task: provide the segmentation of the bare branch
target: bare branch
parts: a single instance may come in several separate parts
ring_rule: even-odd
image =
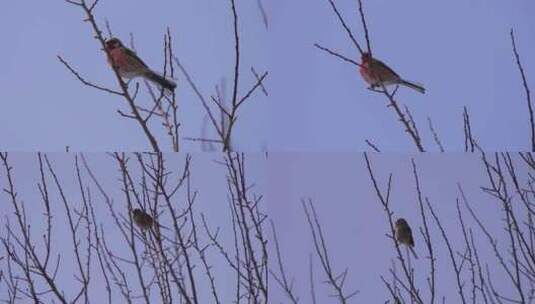
[[[511,28],[510,34],[513,50],[517,65],[521,75],[524,89],[526,94],[528,110],[529,112],[531,131],[531,151],[535,153],[535,121],[532,106],[530,91],[528,87],[526,78],[525,73],[520,61],[520,57],[517,50],[515,41],[514,32]]]

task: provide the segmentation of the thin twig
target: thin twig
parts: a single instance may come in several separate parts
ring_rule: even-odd
[[[513,29],[511,29],[510,33],[515,59],[522,78],[523,84],[524,89],[526,93],[527,103],[529,113],[531,130],[531,151],[535,153],[535,121],[532,107],[530,91],[528,87],[526,77],[522,66],[520,61],[520,57],[517,51]]]

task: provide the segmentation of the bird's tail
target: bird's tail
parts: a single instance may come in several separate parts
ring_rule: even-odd
[[[176,82],[171,79],[172,78],[165,77],[153,71],[150,70],[144,74],[145,78],[161,87],[170,91],[174,91],[177,85]]]
[[[425,93],[425,88],[420,84],[411,82],[404,80],[400,80],[399,84],[406,86],[415,90],[423,94]]]

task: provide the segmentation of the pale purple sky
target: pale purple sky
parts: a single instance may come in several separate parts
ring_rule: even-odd
[[[0,114],[0,149],[22,151],[64,151],[67,144],[73,151],[144,150],[151,148],[136,122],[119,117],[117,110],[128,111],[125,101],[118,97],[84,86],[57,60],[56,56],[61,55],[87,79],[103,86],[117,88],[115,76],[109,67],[89,24],[81,21],[86,17],[81,9],[62,1],[13,1],[5,4],[0,15],[0,31],[6,46],[0,49],[0,60],[3,70],[0,74],[2,110]],[[234,46],[230,1],[209,0],[197,1],[175,1],[167,0],[133,3],[127,0],[100,1],[95,12],[98,23],[104,31],[105,19],[109,20],[114,35],[128,43],[130,33],[134,34],[138,54],[150,67],[161,71],[163,67],[163,37],[168,25],[173,33],[174,51],[189,71],[206,98],[215,93],[215,87],[223,78],[227,78],[227,97],[230,96],[230,80],[233,74]],[[266,31],[256,1],[237,1],[242,48],[241,97],[254,84],[255,79],[250,70],[253,64],[259,73],[267,70]],[[234,141],[235,149],[245,151],[262,151],[267,145],[266,97],[260,93],[253,96],[249,105],[245,104],[240,110]],[[177,78],[182,136],[199,137],[205,113],[200,102],[186,83],[181,74]],[[184,151],[201,151],[198,143],[184,142]],[[165,135],[160,124],[155,124],[159,138]],[[162,145],[162,150],[171,150],[170,145]]]
[[[389,1],[363,1],[371,38],[373,54],[409,80],[423,83],[427,90],[425,96],[404,87],[398,91],[398,100],[411,109],[424,139],[424,145],[431,150],[438,150],[429,134],[426,116],[431,117],[446,149],[450,151],[464,150],[462,110],[465,104],[471,113],[473,133],[480,139],[482,146],[490,150],[529,150],[529,123],[525,95],[513,56],[509,33],[511,27],[515,27],[517,43],[530,87],[535,87],[535,58],[532,54],[535,47],[535,2],[528,0],[510,2],[496,1]],[[269,124],[270,151],[357,151],[370,150],[364,141],[369,138],[383,151],[416,151],[391,109],[387,109],[384,96],[368,91],[356,68],[313,47],[316,42],[358,61],[360,56],[338,21],[327,0],[302,1],[271,1],[267,8],[272,20],[268,41],[269,53],[269,67],[273,72],[270,116],[277,124]],[[337,0],[336,4],[361,44],[365,44],[358,11],[358,2],[354,0]]]
[[[192,191],[198,191],[198,196],[194,206],[200,223],[199,213],[204,213],[208,223],[213,230],[220,228],[219,237],[224,245],[233,248],[233,240],[231,216],[228,206],[228,190],[225,176],[227,172],[225,167],[215,162],[223,160],[223,155],[216,153],[194,153],[192,157],[191,170],[191,183]],[[19,200],[24,202],[35,240],[39,252],[44,252],[40,236],[45,228],[44,209],[37,185],[40,181],[38,155],[31,153],[11,153],[9,157],[13,172],[14,181]],[[74,258],[70,232],[63,204],[56,187],[46,169],[45,174],[49,180],[48,187],[51,203],[53,227],[52,255],[61,254],[61,263],[56,282],[66,294],[71,300],[79,285],[73,280],[77,267]],[[116,211],[123,216],[127,216],[127,208],[120,179],[121,175],[116,161],[106,154],[100,153],[87,153],[86,158],[96,177],[112,200]],[[113,219],[104,200],[82,167],[82,175],[91,194],[96,214],[106,233],[106,240],[116,255],[125,258],[131,259],[131,253]],[[83,206],[74,167],[74,154],[52,153],[48,155],[62,185],[71,210],[80,210]],[[207,251],[208,258],[212,266],[222,303],[228,303],[234,295],[234,281],[226,279],[234,274],[216,249]],[[260,194],[265,192],[265,156],[260,154],[246,156],[246,167],[248,180],[256,185],[250,190]],[[100,303],[107,301],[106,294],[101,290],[105,287],[96,256],[93,254],[91,270],[91,302]],[[2,192],[0,196],[0,235],[6,236],[5,225],[7,218],[15,228],[16,220],[13,208],[6,193]],[[201,303],[209,303],[211,299],[208,282],[200,261],[191,254],[195,264]],[[169,181],[175,180],[181,172],[186,154],[166,154],[167,169],[174,172]],[[141,294],[133,267],[122,267],[126,272],[134,295]],[[185,194],[181,189],[173,201],[176,208],[182,208],[185,201]],[[0,185],[2,189],[8,186],[3,165],[0,172]],[[137,178],[139,172],[133,158],[130,163],[132,174]],[[114,302],[121,303],[123,299],[118,292],[114,294]],[[5,286],[2,282],[0,286],[0,298],[4,299]],[[0,262],[0,269],[7,273],[5,259]],[[198,233],[204,244],[208,242],[203,233]],[[158,292],[153,292],[152,299],[157,303]],[[82,249],[86,244],[82,231],[81,242]],[[170,222],[162,220],[161,224],[170,228]],[[168,213],[163,212],[161,216],[166,217]],[[3,245],[0,252],[4,252]],[[117,291],[117,287],[111,286]]]
[[[309,286],[308,257],[314,250],[312,238],[300,200],[309,196],[314,202],[327,244],[335,274],[340,274],[347,267],[349,271],[345,290],[349,292],[356,290],[361,292],[349,303],[383,303],[387,298],[388,292],[380,279],[381,275],[390,278],[388,270],[392,259],[396,259],[392,241],[384,235],[390,232],[383,208],[377,198],[369,177],[362,154],[340,153],[271,153],[267,187],[270,194],[269,213],[276,226],[288,278],[294,280],[295,292],[301,299],[301,303],[311,303]],[[459,251],[464,251],[464,243],[457,218],[456,201],[458,197],[457,183],[461,183],[472,207],[498,241],[498,246],[505,251],[508,240],[502,225],[503,214],[499,203],[480,191],[479,187],[488,185],[484,169],[478,155],[456,153],[442,154],[413,155],[418,168],[423,195],[428,197],[446,230],[454,247]],[[422,236],[418,231],[422,224],[420,217],[410,159],[411,155],[389,154],[369,154],[381,189],[386,189],[388,174],[393,172],[391,207],[395,217],[405,217],[412,227],[415,240],[415,249],[420,258],[414,262],[418,286],[427,286],[424,275],[428,274],[428,260]],[[448,253],[439,231],[429,215],[431,236],[437,260],[437,292],[448,297],[446,303],[458,303],[455,279],[451,266]],[[481,259],[491,267],[495,288],[506,295],[514,295],[512,287],[499,267],[487,240],[466,211],[464,221],[473,229]],[[314,257],[316,290],[319,303],[334,303],[332,290],[322,283],[326,280],[317,257]],[[273,303],[289,303],[273,280],[271,290]],[[522,180],[526,179],[525,170],[518,166],[518,172]],[[278,270],[274,253],[271,266]]]
[[[528,148],[529,128],[523,88],[513,59],[509,35],[510,28],[515,27],[518,46],[530,86],[533,87],[535,59],[530,55],[535,45],[535,22],[530,14],[535,8],[533,1],[497,2],[456,0],[437,4],[421,0],[409,2],[364,1],[374,53],[406,78],[425,84],[428,93],[421,95],[407,89],[399,90],[399,101],[411,108],[428,149],[436,149],[427,128],[427,116],[431,117],[447,150],[458,151],[463,149],[462,106],[467,105],[472,116],[473,132],[488,150],[524,150]],[[357,51],[348,39],[326,0],[302,1],[266,1],[265,5],[270,21],[269,32],[265,29],[256,1],[238,1],[243,62],[243,86],[253,82],[249,69],[253,63],[258,69],[271,71],[266,86],[271,93],[269,101],[260,93],[240,113],[235,135],[236,149],[246,151],[354,151],[369,150],[363,140],[372,139],[383,151],[414,151],[414,147],[402,130],[394,114],[386,108],[384,97],[367,91],[355,68],[312,47],[316,42],[357,60]],[[0,93],[4,108],[0,115],[1,149],[6,150],[35,150],[62,151],[67,145],[77,151],[140,150],[149,148],[137,125],[118,116],[116,109],[126,109],[122,99],[82,86],[57,60],[56,55],[61,54],[87,78],[103,85],[115,87],[115,80],[87,24],[80,21],[84,17],[80,10],[61,1],[47,2],[11,2],[0,18],[0,32],[9,46],[0,50],[0,62],[5,69],[0,78],[4,86]],[[174,34],[175,50],[207,96],[222,79],[231,77],[232,61],[231,17],[227,1],[163,1],[131,4],[127,0],[101,1],[96,12],[100,26],[108,19],[116,36],[126,40],[130,33],[135,34],[138,53],[152,68],[161,69],[162,39],[168,25]],[[199,136],[204,115],[202,108],[182,77],[178,76],[183,136]],[[362,44],[363,38],[355,0],[338,0],[337,5]],[[183,150],[199,150],[199,144],[184,143]]]
[[[270,97],[258,93],[240,110],[233,140],[235,150],[247,152],[271,151],[268,160],[261,154],[248,154],[251,177],[268,198],[268,211],[276,223],[288,272],[296,278],[296,289],[306,304],[308,294],[306,277],[308,253],[313,249],[300,200],[304,196],[314,200],[327,237],[336,270],[350,269],[347,285],[362,291],[357,300],[371,302],[386,294],[378,275],[387,273],[392,255],[391,243],[384,235],[386,229],[383,212],[372,190],[360,151],[369,150],[364,140],[370,139],[383,151],[408,153],[416,150],[383,96],[368,91],[356,68],[313,47],[315,42],[359,61],[358,54],[326,0],[263,0],[269,19],[269,31],[265,28],[256,1],[237,0],[242,48],[241,95],[255,82],[249,70],[253,64],[259,71],[270,71],[266,84]],[[411,109],[428,150],[437,150],[427,127],[427,117],[431,117],[447,151],[463,151],[462,108],[467,105],[471,115],[472,131],[486,150],[529,150],[529,125],[525,94],[513,55],[509,32],[514,27],[517,44],[530,88],[535,88],[535,20],[535,2],[528,0],[509,2],[484,0],[435,2],[420,0],[401,2],[366,0],[364,4],[374,54],[407,79],[423,83],[427,90],[425,96],[401,87],[396,98]],[[55,57],[60,54],[87,79],[115,89],[116,81],[81,10],[62,1],[12,1],[0,11],[0,31],[6,46],[0,49],[1,74],[0,151],[64,151],[67,145],[73,151],[148,150],[150,146],[135,122],[118,116],[117,109],[128,109],[122,99],[82,85]],[[207,98],[213,93],[215,85],[226,79],[228,97],[233,65],[232,21],[229,1],[214,0],[180,1],[165,0],[155,1],[101,0],[95,12],[100,27],[108,18],[115,36],[127,41],[130,33],[135,35],[137,53],[155,70],[162,70],[163,36],[168,25],[174,36],[174,50]],[[501,217],[495,204],[478,189],[486,183],[478,156],[451,154],[415,155],[420,171],[424,191],[431,199],[447,229],[458,229],[455,216],[456,182],[462,182],[471,201],[493,229],[498,232]],[[223,168],[211,161],[220,158],[219,154],[194,154],[193,182],[201,193],[199,204],[215,223],[223,225],[228,221]],[[419,225],[415,207],[415,194],[408,154],[371,155],[382,183],[390,172],[394,172],[393,207],[396,213]],[[177,75],[182,136],[199,137],[205,113],[183,76]],[[12,154],[20,194],[29,205],[38,200],[36,156],[32,154]],[[106,154],[87,154],[96,173],[118,198],[117,169]],[[78,202],[78,190],[73,180],[73,155],[52,153],[51,158],[68,186],[67,196]],[[336,4],[362,44],[364,40],[356,0],[336,0]],[[441,246],[439,285],[444,294],[452,294],[451,274],[445,267],[447,255]],[[182,151],[200,151],[199,144],[182,141]],[[272,280],[273,303],[284,302]],[[153,125],[161,139],[166,135],[160,125]],[[511,287],[497,280],[496,284],[503,291]],[[162,150],[171,150],[166,139],[162,139]],[[331,294],[318,284],[318,293]],[[417,238],[417,251],[421,252],[421,238]],[[174,155],[177,164],[185,155]],[[317,264],[316,277],[322,276]],[[452,239],[458,244],[461,234]],[[2,171],[0,182],[6,185]],[[6,205],[0,204],[3,215]]]
[[[308,254],[313,251],[311,236],[300,202],[300,198],[309,197],[314,201],[327,242],[335,272],[349,267],[349,275],[346,284],[349,290],[357,289],[361,291],[354,302],[378,300],[385,298],[385,290],[380,280],[380,275],[386,275],[394,252],[391,241],[385,235],[388,231],[384,213],[371,185],[362,154],[344,153],[270,153],[267,161],[264,154],[248,154],[246,165],[249,183],[255,183],[255,192],[264,195],[264,209],[276,225],[285,266],[289,276],[295,279],[295,287],[304,304],[308,302]],[[417,209],[415,188],[409,159],[414,156],[419,172],[423,194],[429,198],[449,235],[454,247],[460,250],[464,245],[456,216],[455,202],[458,197],[457,183],[461,183],[473,208],[497,239],[502,249],[508,242],[502,227],[502,216],[499,205],[487,195],[482,193],[479,187],[487,185],[484,169],[478,156],[460,153],[422,155],[370,154],[380,186],[384,189],[388,173],[393,172],[392,207],[395,217],[405,217],[415,232],[416,250],[421,258],[415,264],[418,281],[422,284],[422,274],[427,272],[427,263],[421,235],[416,232],[421,223]],[[224,167],[214,162],[222,157],[218,154],[195,153],[192,159],[192,187],[199,191],[197,210],[205,213],[213,227],[221,226],[221,236],[228,241],[231,226],[228,212],[227,191],[224,181]],[[39,179],[36,154],[14,153],[10,157],[19,198],[24,201],[36,235],[42,224],[42,209],[37,186]],[[104,188],[113,199],[117,209],[126,208],[118,181],[119,175],[116,163],[107,155],[88,153],[87,159]],[[68,269],[71,244],[58,241],[69,237],[61,203],[54,187],[49,185],[55,217],[55,247],[65,254],[65,258],[57,281],[66,290],[70,290],[71,273]],[[75,179],[73,154],[49,154],[50,158],[62,183],[71,207],[80,207],[80,195]],[[448,255],[436,227],[432,224],[431,233],[437,258],[438,290],[441,294],[451,296],[456,294]],[[475,232],[482,260],[491,266],[496,262],[487,242],[466,212],[465,221]],[[90,182],[94,204],[104,227],[112,225],[112,220],[103,201]],[[328,301],[329,290],[322,284],[324,277],[316,260],[316,285],[320,301]],[[502,292],[511,293],[510,283],[501,279],[503,275],[499,267],[493,267],[494,285]],[[168,165],[178,172],[184,159],[184,154],[167,154]],[[285,302],[280,290],[271,279],[270,296],[274,303]],[[225,277],[226,264],[213,252],[214,266],[219,277]],[[3,193],[0,213],[14,221],[13,212]],[[111,244],[121,244],[120,234],[111,228],[107,237]],[[232,284],[227,280],[218,279],[224,298],[232,296],[224,284]],[[516,170],[524,181],[526,171],[520,167]],[[2,187],[7,186],[3,169],[0,179]],[[118,245],[117,252],[127,256],[126,249]],[[271,268],[275,267],[274,255],[271,250]]]

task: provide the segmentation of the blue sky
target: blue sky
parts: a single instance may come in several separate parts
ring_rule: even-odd
[[[384,215],[372,191],[360,152],[369,149],[364,140],[369,139],[383,151],[401,153],[371,156],[383,182],[389,172],[394,172],[394,210],[412,223],[419,223],[414,211],[415,197],[408,153],[416,150],[383,96],[368,91],[356,68],[313,47],[317,43],[359,61],[359,54],[348,38],[326,0],[263,1],[269,20],[269,30],[265,28],[256,1],[237,0],[242,48],[241,95],[256,81],[249,71],[251,67],[270,73],[265,83],[270,95],[266,98],[258,91],[240,111],[233,140],[235,150],[247,152],[271,151],[267,162],[262,154],[250,154],[249,168],[253,178],[268,199],[268,209],[277,226],[289,273],[298,278],[308,270],[305,258],[312,248],[300,200],[304,196],[314,200],[335,258],[336,269],[350,268],[349,284],[362,291],[357,299],[371,301],[385,294],[378,275],[386,273],[392,256],[391,245],[385,237]],[[528,0],[511,1],[457,0],[439,2],[419,0],[406,1],[364,0],[374,56],[385,62],[405,78],[424,84],[427,90],[425,96],[402,87],[396,96],[399,102],[411,109],[427,150],[437,150],[427,126],[427,117],[431,118],[447,151],[458,152],[464,149],[462,112],[464,105],[470,110],[472,130],[484,150],[529,150],[529,124],[525,93],[513,55],[509,32],[514,27],[518,48],[530,88],[535,88],[535,19],[535,2]],[[6,43],[0,50],[1,73],[0,150],[17,151],[64,151],[67,145],[73,151],[140,151],[151,149],[136,123],[118,116],[117,110],[127,110],[123,99],[82,85],[55,57],[60,54],[87,79],[104,86],[116,88],[116,81],[81,10],[62,1],[26,1],[10,1],[0,12],[0,33]],[[232,17],[228,1],[212,0],[156,1],[101,0],[95,12],[99,26],[104,30],[104,21],[109,19],[114,35],[126,41],[133,32],[138,54],[154,70],[163,70],[163,36],[168,26],[173,34],[174,50],[207,98],[214,93],[216,84],[226,82],[229,97],[233,65]],[[454,204],[457,195],[456,182],[464,184],[469,197],[493,229],[498,232],[501,218],[495,204],[478,190],[486,181],[477,156],[457,153],[414,155],[420,170],[424,190],[436,207],[448,230],[457,228]],[[201,193],[200,206],[217,223],[224,225],[227,220],[224,172],[214,161],[220,154],[194,154],[194,183]],[[199,101],[180,73],[177,77],[182,137],[200,137],[205,113]],[[13,154],[18,188],[27,203],[38,200],[36,155]],[[87,154],[97,174],[117,197],[121,191],[116,185],[117,169],[106,154]],[[68,186],[67,196],[77,198],[78,190],[73,180],[73,155],[51,153],[51,157]],[[336,4],[360,42],[365,43],[355,0],[337,0]],[[182,151],[200,151],[200,144],[182,141]],[[296,280],[296,288],[302,297],[307,296],[305,280]],[[445,252],[442,247],[441,271],[447,279],[453,278],[444,265]],[[159,124],[152,124],[159,139],[166,135]],[[453,286],[443,283],[440,288],[447,295]],[[274,302],[283,301],[272,284]],[[166,139],[161,139],[163,151],[172,149]],[[497,282],[500,289],[509,291],[510,286]],[[179,164],[184,155],[171,156]],[[40,211],[31,209],[34,216]]]
[[[349,290],[360,289],[356,302],[384,299],[385,291],[379,275],[386,275],[394,252],[391,241],[385,235],[388,229],[382,207],[377,200],[367,172],[362,154],[346,153],[270,153],[267,161],[264,154],[248,154],[246,166],[249,182],[254,184],[256,194],[264,195],[264,210],[276,225],[285,266],[289,276],[295,279],[295,290],[305,304],[308,300],[308,255],[313,250],[311,237],[300,202],[301,198],[309,197],[314,201],[327,242],[335,271],[341,271],[348,266],[349,274],[346,285]],[[457,183],[461,184],[471,205],[497,240],[504,251],[509,241],[502,225],[501,206],[488,195],[481,192],[480,187],[488,184],[479,155],[458,153],[440,154],[370,154],[380,186],[384,189],[388,174],[393,172],[392,207],[395,217],[405,217],[416,232],[422,224],[417,209],[415,187],[409,160],[413,157],[418,168],[423,194],[429,198],[442,222],[455,249],[461,250],[464,245],[456,216],[455,202],[458,197]],[[232,246],[224,168],[213,161],[221,160],[220,154],[194,153],[192,165],[192,188],[199,192],[196,210],[205,214],[212,227],[220,227],[222,239]],[[29,153],[13,153],[10,157],[14,172],[15,186],[21,200],[25,202],[35,235],[43,227],[42,209],[37,184],[39,180],[37,156]],[[58,277],[59,284],[67,291],[72,288],[69,253],[72,248],[70,243],[58,241],[70,238],[63,213],[63,207],[54,186],[50,185],[55,233],[54,248],[65,255]],[[120,176],[116,164],[108,155],[89,153],[86,157],[95,174],[113,200],[118,211],[126,207],[118,180]],[[75,178],[73,154],[52,153],[49,157],[64,187],[65,194],[71,208],[80,208],[80,194]],[[446,249],[435,226],[430,226],[437,259],[437,284],[439,293],[451,297],[456,294],[453,275]],[[119,255],[129,255],[118,233],[113,227],[113,221],[104,203],[92,185],[88,183],[101,224],[109,229],[107,239]],[[212,261],[224,299],[232,296],[232,282],[221,278],[228,276],[226,264],[216,252],[212,252]],[[496,260],[487,242],[465,210],[465,221],[474,231],[482,260],[490,265],[495,265]],[[422,236],[415,232],[415,249],[421,258],[414,262],[419,284],[424,284],[423,275],[427,273],[427,261]],[[495,287],[506,294],[512,294],[511,286],[499,267],[491,267]],[[324,279],[316,258],[316,283],[319,300],[325,302],[331,292],[321,283]],[[1,197],[0,211],[3,223],[7,219],[14,220],[12,209],[4,192]],[[166,154],[168,166],[178,173],[184,160],[184,154]],[[274,303],[286,302],[280,290],[271,279],[270,296]],[[517,171],[522,182],[526,179],[525,169],[518,165]],[[7,186],[3,169],[0,179],[2,187]],[[270,264],[275,262],[272,250]],[[96,280],[92,283],[98,284],[98,276],[94,270]],[[180,193],[177,204],[182,201]],[[0,230],[6,232],[3,225]]]
[[[525,150],[530,148],[528,118],[525,95],[513,56],[509,34],[510,28],[515,27],[517,43],[530,87],[535,86],[535,59],[532,52],[535,46],[535,21],[532,17],[535,6],[535,2],[526,0],[510,2],[496,1],[389,1],[374,1],[363,1],[374,55],[389,65],[405,78],[425,84],[427,91],[424,96],[410,89],[400,89],[397,96],[402,105],[407,105],[412,111],[428,150],[438,150],[432,141],[427,126],[427,116],[431,117],[447,151],[460,151],[464,150],[462,110],[467,105],[471,115],[473,132],[487,150]],[[270,117],[278,122],[269,126],[270,150],[275,151],[356,151],[370,150],[364,141],[369,138],[383,151],[416,151],[391,109],[387,109],[385,96],[368,91],[356,68],[313,47],[316,42],[358,61],[360,56],[338,21],[327,0],[303,1],[272,1],[268,7],[272,22],[269,38],[270,68],[273,72]],[[357,2],[353,0],[337,0],[336,4],[360,43],[364,43]]]
[[[3,85],[0,94],[3,109],[0,113],[0,149],[16,151],[64,151],[67,144],[73,151],[144,150],[151,148],[136,123],[119,117],[117,109],[127,110],[125,102],[120,98],[83,86],[55,57],[60,54],[87,79],[99,84],[113,88],[117,87],[115,76],[109,67],[89,24],[81,21],[85,17],[82,10],[63,1],[11,1],[0,13],[0,33],[8,43],[0,52],[0,62],[3,67],[0,79]],[[180,58],[207,98],[215,92],[215,86],[225,78],[227,83],[227,97],[230,96],[230,80],[233,74],[233,53],[232,18],[229,1],[174,1],[166,0],[134,3],[126,0],[113,1],[101,1],[95,12],[99,25],[104,29],[105,19],[109,20],[114,35],[125,41],[129,40],[130,33],[134,33],[138,55],[151,67],[161,71],[163,66],[163,37],[168,25],[174,36],[174,52]],[[267,69],[266,56],[266,31],[256,1],[238,1],[237,5],[240,21],[242,68],[241,97],[256,81],[249,70],[253,64],[260,73]],[[237,149],[245,151],[260,151],[267,146],[266,123],[266,96],[255,93],[249,105],[245,104],[240,111],[234,141]],[[183,77],[178,75],[178,96],[183,136],[199,137],[204,116],[201,104],[186,83]],[[200,151],[199,143],[184,142],[184,151]],[[160,138],[164,133],[159,123],[153,126]],[[162,149],[170,151],[171,147],[162,144]]]
[[[412,110],[428,150],[436,150],[427,127],[427,116],[431,117],[447,150],[458,151],[463,150],[462,108],[466,105],[471,113],[473,132],[487,150],[524,150],[529,148],[529,127],[524,93],[512,54],[509,30],[515,28],[518,46],[529,84],[533,88],[535,59],[530,55],[535,45],[535,22],[531,16],[535,3],[525,0],[513,2],[457,0],[434,4],[422,0],[396,3],[382,0],[364,2],[374,54],[406,78],[423,83],[428,90],[424,96],[406,88],[399,91],[399,102]],[[356,69],[314,48],[316,42],[355,59],[359,58],[357,51],[348,39],[326,0],[302,1],[266,1],[265,6],[271,26],[266,32],[256,1],[238,1],[243,61],[243,91],[254,81],[249,70],[253,63],[259,71],[268,70],[270,75],[266,82],[270,98],[258,93],[240,113],[234,140],[238,151],[358,151],[369,150],[363,140],[370,139],[384,151],[415,151],[383,96],[368,91]],[[87,78],[103,85],[115,87],[114,78],[79,9],[62,1],[36,2],[18,1],[12,2],[0,14],[0,32],[10,46],[0,49],[0,62],[5,69],[0,78],[4,86],[0,93],[3,109],[0,115],[1,149],[6,150],[32,150],[63,151],[67,145],[77,151],[141,150],[150,148],[137,125],[118,116],[116,109],[126,109],[122,99],[83,86],[57,61],[56,55],[62,55]],[[231,16],[227,1],[171,1],[141,2],[131,6],[127,0],[102,1],[95,12],[100,26],[108,19],[116,36],[126,40],[131,32],[135,35],[138,53],[153,69],[162,70],[162,41],[166,26],[174,33],[175,51],[185,64],[205,95],[213,92],[216,84],[231,77],[232,61]],[[182,136],[200,136],[204,113],[199,102],[179,74],[178,79]],[[355,0],[338,0],[337,5],[361,43],[363,39]],[[199,144],[184,142],[183,151],[199,151]],[[159,125],[154,125],[159,137],[165,136]]]
[[[312,238],[300,200],[307,197],[313,200],[327,243],[333,269],[337,275],[348,268],[349,272],[346,282],[346,291],[361,291],[350,303],[384,303],[388,293],[379,276],[390,278],[388,270],[396,254],[391,240],[384,235],[390,232],[383,209],[378,201],[367,171],[363,155],[351,153],[271,153],[267,187],[270,194],[269,213],[278,230],[278,236],[288,278],[293,279],[295,291],[303,303],[310,303],[308,255],[314,252]],[[416,270],[416,281],[423,293],[427,292],[425,277],[429,272],[426,250],[422,236],[418,231],[422,224],[417,203],[417,198],[410,160],[413,156],[418,168],[423,195],[428,197],[440,219],[455,249],[462,252],[465,248],[457,217],[456,200],[459,196],[456,183],[461,184],[473,209],[496,239],[499,247],[505,252],[509,243],[503,227],[501,205],[480,190],[479,186],[489,186],[486,174],[478,155],[458,153],[414,155],[389,153],[369,155],[375,169],[375,174],[382,189],[386,189],[386,183],[389,173],[393,173],[391,207],[395,217],[405,217],[412,227],[418,260],[412,262]],[[436,225],[430,223],[430,231],[437,262],[437,294],[446,296],[446,303],[458,303],[455,279],[447,250]],[[496,289],[508,297],[514,294],[512,286],[499,266],[488,241],[464,208],[465,224],[473,229],[480,256],[483,262],[489,264]],[[319,259],[314,257],[317,303],[333,303],[332,291],[323,283],[326,279],[319,263]],[[272,281],[272,302],[277,303],[289,302],[277,285]],[[517,171],[522,181],[526,179],[525,169],[517,162]],[[433,222],[429,215],[429,223]],[[525,212],[518,215],[525,216]]]
[[[225,167],[215,162],[224,160],[220,154],[194,153],[192,157],[191,170],[191,183],[192,191],[199,191],[194,208],[200,225],[200,213],[204,214],[211,229],[220,228],[219,238],[225,246],[233,247],[231,216],[228,206],[228,190],[225,177],[227,172]],[[38,251],[44,253],[40,236],[45,228],[44,207],[37,184],[40,183],[39,166],[37,155],[32,153],[11,153],[9,157],[13,172],[13,177],[19,200],[23,201]],[[49,181],[48,189],[51,200],[53,234],[52,245],[53,249],[52,256],[61,255],[61,261],[56,282],[71,300],[79,286],[73,278],[74,272],[77,268],[72,249],[71,235],[62,201],[50,175],[45,169],[45,175]],[[87,153],[86,157],[89,165],[113,203],[115,209],[122,216],[128,216],[127,207],[122,189],[120,172],[116,161],[106,154],[100,153]],[[91,195],[96,214],[106,234],[106,241],[117,256],[131,259],[131,253],[115,223],[102,197],[82,168],[82,176]],[[61,183],[71,211],[79,210],[83,207],[74,167],[74,154],[52,153],[48,156]],[[226,304],[233,295],[234,281],[226,279],[234,274],[216,249],[207,251],[208,258],[212,266],[221,299]],[[248,180],[255,185],[253,191],[257,193],[265,193],[265,157],[260,154],[246,156],[246,168]],[[105,287],[96,256],[92,256],[90,297],[92,302],[103,303],[107,301],[106,294],[101,290]],[[10,221],[14,229],[16,222],[13,208],[6,193],[0,195],[0,208],[1,220],[0,235],[6,236],[6,220]],[[186,154],[166,154],[167,168],[173,172],[169,180],[175,180],[181,174]],[[205,292],[209,287],[200,261],[196,259],[196,275],[198,282],[201,303],[209,303],[212,294]],[[141,294],[133,267],[123,266],[122,270],[126,272],[134,295]],[[179,209],[183,207],[186,199],[185,192],[181,189],[173,201]],[[2,189],[8,186],[3,165],[0,172],[0,184]],[[139,172],[132,159],[130,163],[133,176],[137,179]],[[202,227],[199,227],[199,236],[205,245],[208,241],[204,236]],[[0,298],[4,299],[4,281],[0,285]],[[5,259],[0,262],[0,268],[7,274]],[[114,296],[114,303],[123,301],[118,292]],[[80,239],[82,249],[87,244],[82,233]],[[163,220],[160,224],[171,228],[171,223]],[[158,293],[153,290],[152,299],[156,302]],[[142,251],[142,244],[138,242],[138,252]],[[163,213],[163,218],[169,214]],[[145,274],[149,277],[149,270]],[[117,291],[117,287],[111,286]]]

